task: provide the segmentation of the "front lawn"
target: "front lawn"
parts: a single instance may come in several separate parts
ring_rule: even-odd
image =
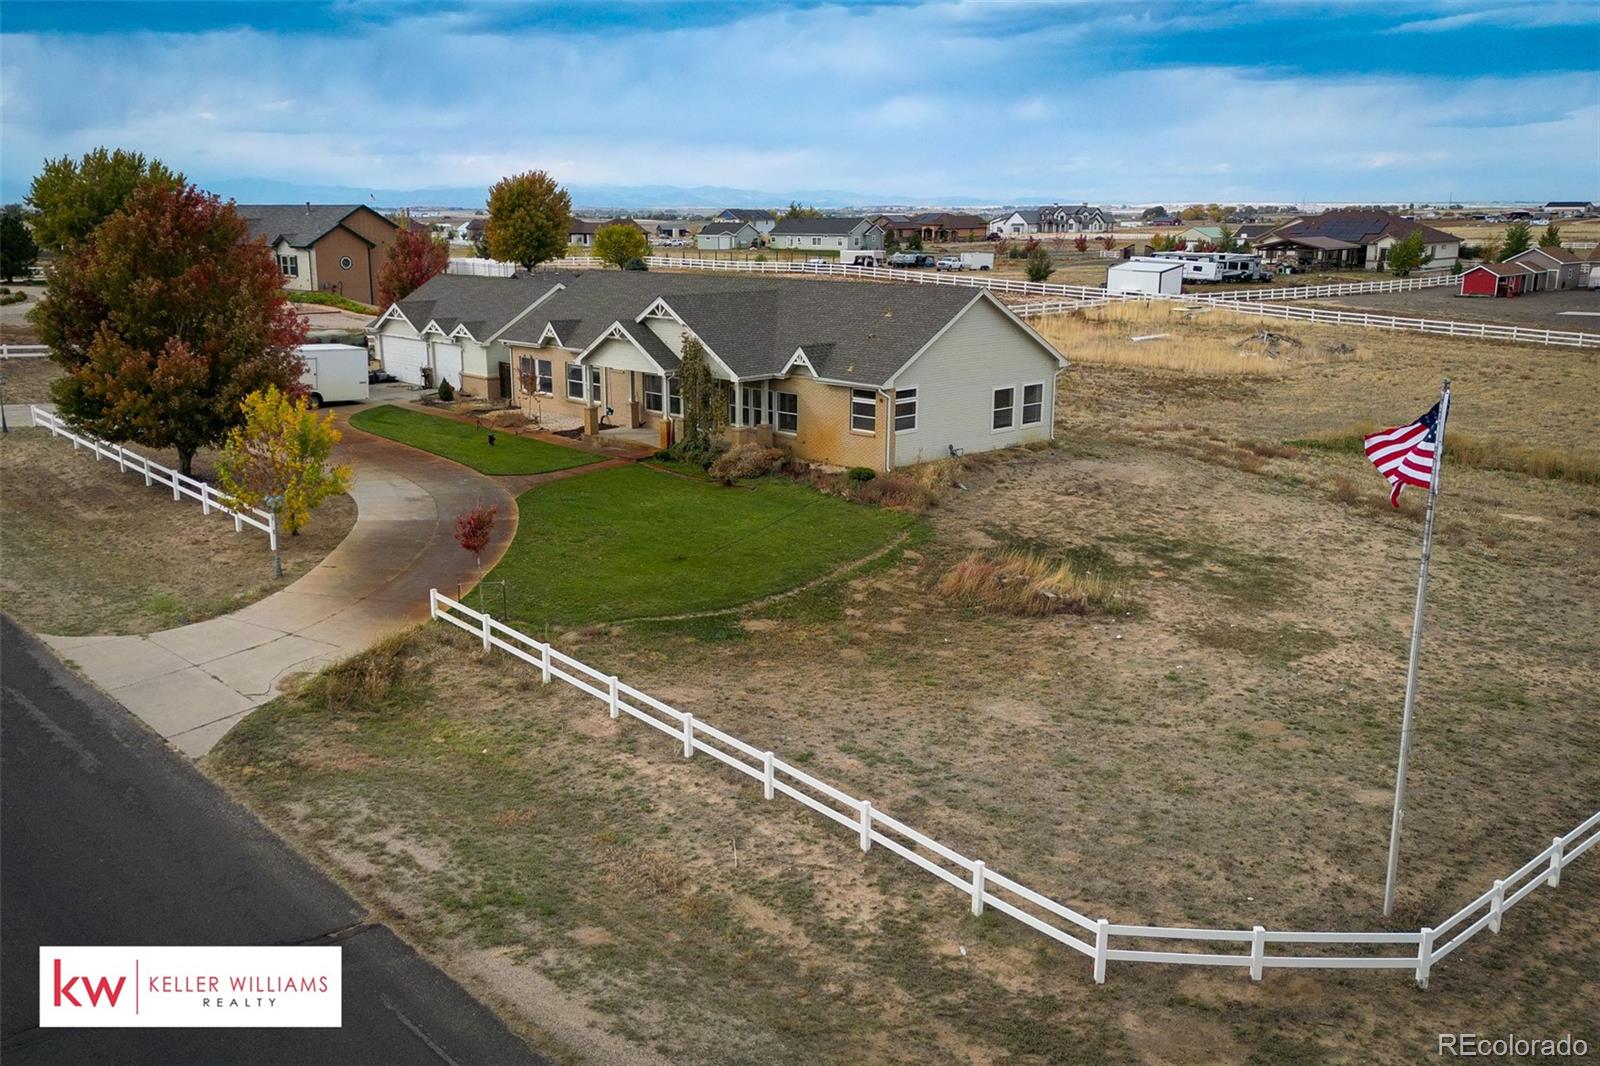
[[[355,413],[349,421],[353,427],[444,457],[489,475],[529,475],[571,468],[599,461],[601,457],[547,442],[499,433],[493,446],[488,441],[488,430],[450,419],[388,405],[384,405]]]
[[[511,615],[521,621],[571,623],[683,614],[723,609],[784,591],[876,551],[919,520],[912,516],[853,504],[790,481],[766,480],[730,487],[631,465],[534,488],[518,498],[519,525],[515,541],[489,579],[506,581]]]

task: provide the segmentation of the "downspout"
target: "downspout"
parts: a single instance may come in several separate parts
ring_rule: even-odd
[[[893,390],[880,387],[878,391],[885,401],[885,417],[883,421],[885,428],[885,473],[895,470],[894,410]]]

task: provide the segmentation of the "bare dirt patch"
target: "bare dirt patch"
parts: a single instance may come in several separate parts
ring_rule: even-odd
[[[43,403],[51,402],[50,384],[62,376],[61,368],[49,358],[15,358],[0,359],[0,373],[3,377],[3,388],[4,402],[9,405]]]
[[[15,429],[0,442],[0,553],[5,557],[0,579],[0,602],[7,612],[34,631],[66,635],[152,632],[232,611],[280,588],[313,567],[344,538],[355,521],[355,502],[343,494],[322,504],[300,535],[282,537],[284,582],[275,582],[265,535],[254,529],[235,534],[232,522],[219,514],[205,516],[194,501],[175,502],[159,487],[146,487],[141,476],[124,472],[40,428]],[[210,478],[212,456],[196,457],[196,476]],[[174,465],[175,455],[146,452],[162,463]]]

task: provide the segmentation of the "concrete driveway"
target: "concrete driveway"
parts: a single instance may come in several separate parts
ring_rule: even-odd
[[[501,558],[516,529],[517,512],[511,488],[456,463],[345,426],[338,458],[353,467],[351,494],[358,506],[357,520],[348,537],[315,568],[288,587],[230,615],[143,636],[41,637],[50,647],[183,752],[195,758],[205,753],[245,714],[273,698],[286,675],[318,670],[426,617],[429,588],[452,593],[478,576],[473,560],[453,540],[454,517],[480,503],[499,506],[493,540],[482,558],[485,571]],[[343,423],[354,409],[343,409],[338,416]]]

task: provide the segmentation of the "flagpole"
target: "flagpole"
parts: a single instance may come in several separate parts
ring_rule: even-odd
[[[1421,639],[1437,495],[1441,478],[1450,395],[1450,379],[1443,379],[1437,428],[1437,438],[1428,493],[1412,631],[1402,722],[1383,907],[1385,918],[1392,914],[1395,895],[1401,831],[1403,822],[1407,772],[1413,728],[1413,713],[1418,680]]]

